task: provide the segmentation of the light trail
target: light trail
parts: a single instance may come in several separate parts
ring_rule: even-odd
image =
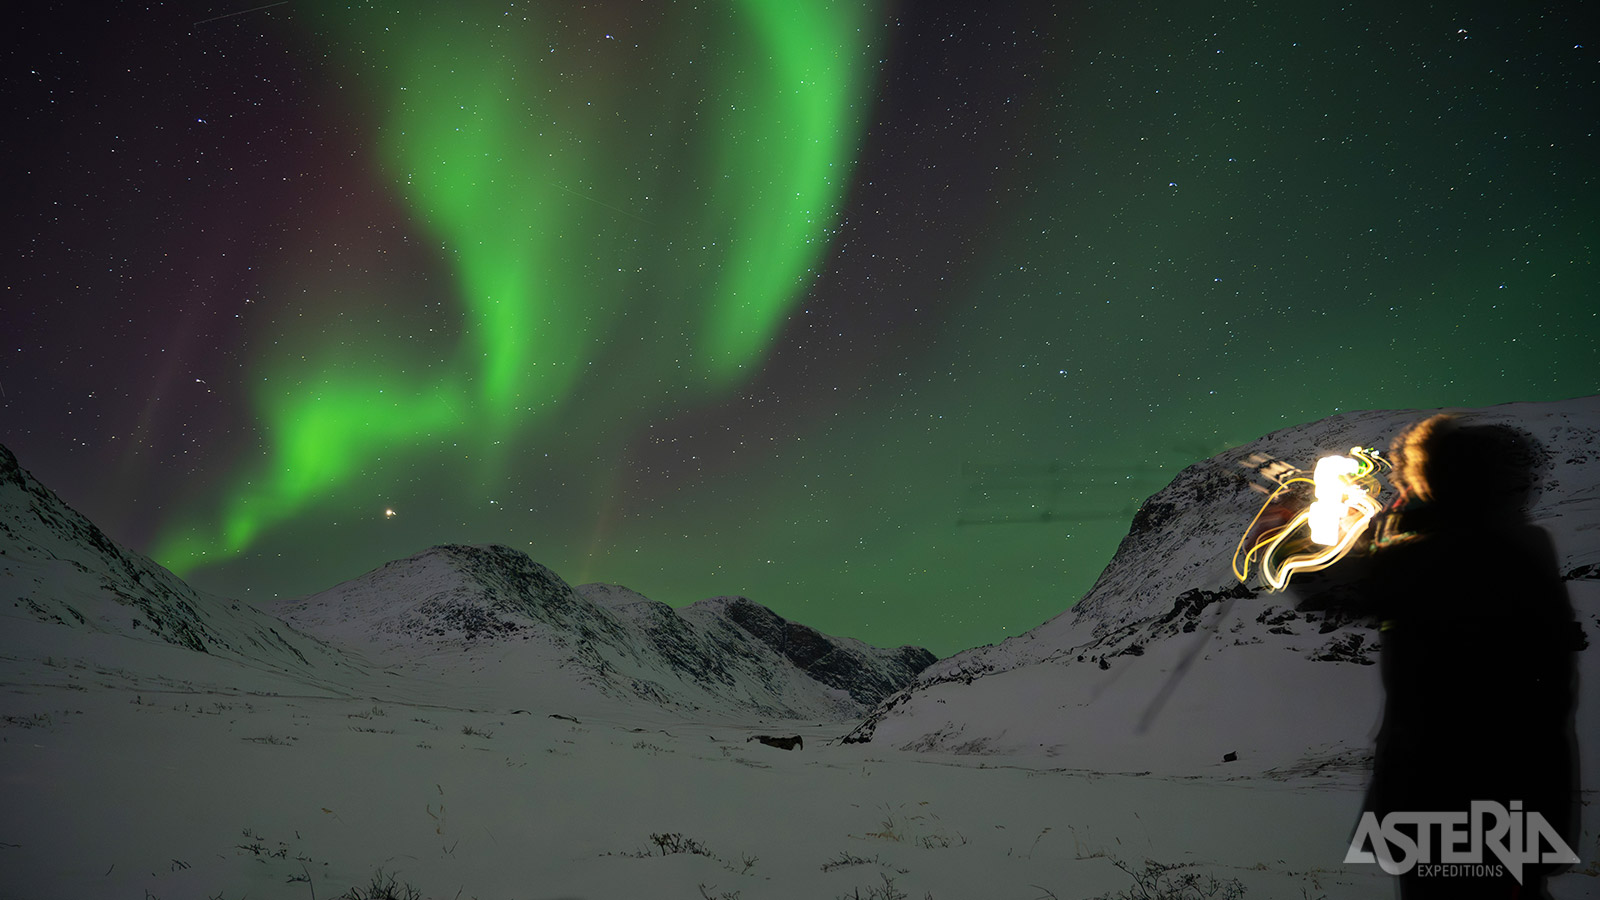
[[[1310,478],[1295,468],[1278,477],[1279,486],[1268,497],[1239,541],[1233,559],[1233,573],[1242,582],[1247,581],[1252,561],[1259,561],[1259,570],[1270,591],[1282,591],[1294,574],[1328,568],[1348,553],[1381,506],[1377,499],[1383,489],[1378,474],[1390,464],[1371,448],[1352,447],[1348,456],[1332,455],[1319,459]],[[1311,484],[1315,489],[1315,500],[1280,526],[1272,526],[1258,532],[1257,526],[1283,493],[1296,484]]]

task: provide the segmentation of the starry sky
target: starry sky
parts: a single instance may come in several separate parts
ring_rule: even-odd
[[[507,543],[577,583],[616,582],[673,605],[739,593],[825,632],[949,653],[1017,634],[1067,608],[1094,582],[1140,502],[1189,464],[1276,429],[1359,408],[1420,408],[1566,398],[1600,391],[1600,305],[1595,290],[1600,43],[1575,4],[1152,2],[1013,3],[708,0],[682,2],[243,3],[28,4],[5,52],[6,251],[0,281],[0,436],[24,465],[109,533],[208,590],[258,600],[315,591],[440,542]]]

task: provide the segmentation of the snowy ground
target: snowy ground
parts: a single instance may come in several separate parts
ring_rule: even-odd
[[[377,869],[435,898],[834,898],[1087,898],[1132,885],[1112,860],[1138,864],[1148,858],[1243,882],[1250,898],[1374,898],[1391,896],[1391,883],[1373,867],[1341,863],[1365,777],[1354,767],[1286,777],[1242,776],[1220,765],[1215,776],[1179,777],[1073,770],[1065,757],[1032,760],[909,753],[825,742],[847,730],[844,724],[690,723],[601,708],[473,708],[473,685],[460,686],[461,703],[441,703],[438,687],[382,686],[384,673],[317,686],[172,647],[8,617],[0,675],[0,895],[19,898],[331,898],[370,884]],[[745,741],[754,732],[804,735],[805,748],[790,752]],[[1561,897],[1593,896],[1597,882],[1590,870],[1562,878]],[[1580,856],[1595,860],[1592,822]]]

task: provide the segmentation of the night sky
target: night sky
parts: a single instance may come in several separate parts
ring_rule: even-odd
[[[1107,562],[1138,503],[1188,464],[1276,429],[1344,411],[1557,399],[1600,392],[1600,302],[1595,291],[1600,44],[1577,3],[1152,3],[566,2],[284,3],[30,4],[13,13],[5,74],[6,252],[0,274],[0,437],[36,475],[109,533],[207,589],[258,600],[318,590],[439,542],[506,543],[574,582],[612,581],[675,605],[737,592],[825,632],[949,653],[1019,633],[1072,605]]]

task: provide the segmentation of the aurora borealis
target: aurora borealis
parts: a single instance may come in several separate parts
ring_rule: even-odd
[[[507,543],[576,582],[608,580],[674,604],[738,592],[823,631],[947,653],[1021,632],[1067,607],[1094,581],[1139,502],[1189,463],[1277,428],[1356,408],[1429,408],[1575,396],[1600,390],[1600,304],[1595,301],[1597,60],[1575,4],[1521,12],[1486,3],[1430,12],[1359,3],[1336,11],[1221,4],[1017,4],[971,12],[964,4],[704,2],[283,5],[258,10],[201,3],[97,13],[30,10],[21,23],[5,144],[16,171],[0,366],[0,437],[28,468],[113,535],[208,589],[249,598],[314,591],[440,542]]]
[[[310,359],[312,373],[299,372],[305,353],[263,365],[270,374],[255,400],[270,448],[262,470],[231,488],[219,530],[202,523],[157,541],[153,554],[178,572],[250,549],[261,530],[290,519],[352,481],[363,463],[444,437],[472,443],[491,485],[514,448],[571,396],[626,316],[644,310],[678,337],[674,361],[710,387],[733,383],[747,363],[755,365],[804,286],[803,276],[821,254],[853,159],[864,73],[870,74],[859,7],[817,3],[778,13],[772,4],[746,2],[712,14],[673,16],[682,34],[655,58],[635,44],[607,66],[572,66],[559,52],[567,32],[556,16],[536,8],[512,17],[503,4],[350,11],[327,15],[327,43],[346,56],[380,111],[374,142],[379,171],[403,197],[417,224],[447,252],[454,295],[463,307],[458,347],[438,366],[416,374],[395,363],[409,352],[355,325],[341,346],[355,345],[362,359],[335,350]],[[689,284],[663,283],[644,269],[609,265],[636,255],[631,245],[656,240],[648,215],[682,219],[674,239],[699,247],[702,275]],[[654,67],[692,67],[695,57],[672,52],[696,34],[726,42],[741,79],[680,77],[674,87],[691,99],[662,102]],[[659,134],[664,142],[702,143],[709,166],[698,181],[674,184],[661,174],[642,174],[653,157],[626,144]],[[619,170],[632,172],[620,210],[569,186],[602,182]],[[653,411],[656,391],[619,384],[608,401]]]

